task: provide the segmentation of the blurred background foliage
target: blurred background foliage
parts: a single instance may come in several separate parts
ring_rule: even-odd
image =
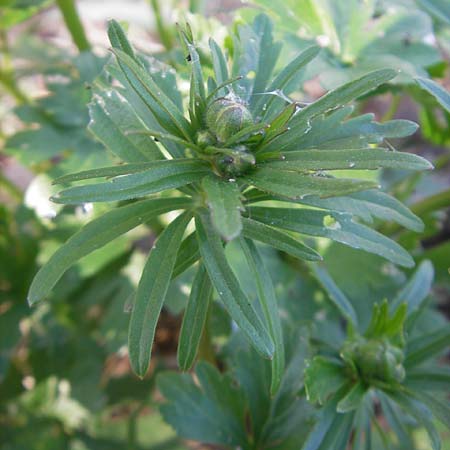
[[[49,202],[53,178],[70,172],[112,164],[115,158],[90,134],[88,106],[96,83],[102,83],[103,68],[110,58],[106,38],[106,19],[113,17],[122,21],[138,49],[181,71],[178,87],[187,92],[188,72],[183,79],[184,53],[177,40],[176,21],[187,20],[195,31],[204,68],[212,66],[205,53],[210,35],[232,52],[233,46],[226,29],[251,21],[258,12],[266,11],[275,22],[274,34],[285,43],[279,67],[302,49],[315,42],[324,47],[319,58],[304,71],[293,96],[304,102],[318,97],[331,88],[377,67],[391,67],[402,70],[392,83],[357,102],[356,112],[374,111],[378,119],[404,118],[417,121],[422,128],[412,138],[394,144],[403,150],[423,155],[434,163],[436,170],[414,174],[399,170],[375,172],[384,189],[406,203],[425,223],[424,234],[413,233],[388,222],[375,225],[410,251],[417,264],[428,259],[434,268],[413,334],[416,338],[446,326],[450,308],[450,110],[416,83],[415,77],[432,78],[443,87],[449,86],[450,8],[448,0],[342,1],[287,0],[282,2],[259,0],[253,2],[150,0],[79,1],[76,6],[68,0],[0,0],[0,448],[5,450],[40,449],[172,449],[237,447],[235,441],[221,442],[214,433],[233,433],[215,428],[194,413],[191,402],[205,403],[203,414],[216,416],[222,425],[253,408],[275,408],[278,419],[266,431],[279,449],[298,449],[312,425],[313,409],[302,393],[304,360],[326,346],[333,348],[346,337],[342,317],[312,268],[266,248],[262,249],[278,295],[289,363],[284,389],[276,400],[265,397],[265,365],[245,344],[219,303],[215,301],[208,325],[215,353],[204,350],[202,356],[229,374],[223,380],[209,365],[197,365],[197,378],[216,380],[220,390],[230,390],[223,410],[196,391],[186,398],[181,395],[195,388],[189,376],[164,372],[176,368],[176,349],[182,314],[192,281],[190,271],[174,280],[157,331],[151,374],[142,382],[131,374],[127,356],[126,341],[130,297],[145,256],[162,227],[159,221],[139,228],[84,259],[66,273],[48,301],[30,309],[24,298],[35,271],[64,240],[107,207],[88,205],[62,208]],[[368,325],[374,303],[393,299],[412,274],[374,256],[321,240],[316,243],[326,257],[325,268],[351,302],[362,324]],[[406,418],[411,441],[401,442],[377,414],[382,432],[370,438],[374,449],[431,449],[421,426]],[[255,289],[250,275],[231,244],[227,254],[252,296]],[[246,404],[243,399],[251,398],[248,376],[256,386],[252,393],[272,406]],[[449,357],[444,347],[432,361],[444,370]],[[439,424],[444,449],[450,449],[450,432]],[[202,447],[197,441],[212,443],[219,447]]]

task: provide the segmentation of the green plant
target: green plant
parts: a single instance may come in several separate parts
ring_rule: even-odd
[[[334,177],[329,171],[344,169],[373,169],[391,167],[414,170],[430,169],[431,164],[416,155],[392,151],[379,146],[386,138],[407,136],[417,128],[412,122],[394,121],[378,125],[370,114],[345,120],[351,110],[343,105],[393,78],[393,70],[379,70],[342,86],[306,106],[288,99],[282,92],[294,77],[319,52],[315,46],[303,52],[271,81],[271,72],[281,47],[273,41],[270,20],[261,14],[250,27],[242,27],[234,38],[232,71],[229,75],[227,62],[219,47],[211,40],[214,74],[208,78],[208,93],[205,86],[202,69],[189,26],[180,31],[192,70],[188,108],[189,120],[183,113],[172,74],[135,54],[119,25],[112,21],[108,31],[117,63],[109,66],[108,71],[121,82],[123,89],[99,85],[91,110],[91,131],[127,164],[81,172],[59,178],[54,182],[62,184],[96,178],[113,177],[112,181],[67,188],[52,198],[55,202],[67,204],[132,200],[162,191],[177,189],[178,195],[147,199],[118,207],[90,223],[55,253],[34,279],[28,297],[31,305],[45,297],[68,267],[80,258],[104,245],[121,234],[162,214],[175,210],[184,210],[160,235],[145,265],[136,294],[130,323],[129,348],[132,367],[141,376],[146,374],[157,320],[171,279],[201,259],[183,324],[178,356],[181,368],[188,369],[193,363],[207,316],[209,300],[213,286],[232,317],[263,356],[273,359],[273,392],[278,388],[283,366],[283,355],[280,326],[276,312],[276,301],[270,281],[253,241],[261,241],[301,259],[316,260],[322,259],[315,250],[284,230],[314,236],[326,237],[382,256],[400,265],[412,266],[412,258],[398,245],[367,227],[352,220],[352,215],[375,216],[392,219],[415,230],[421,230],[421,222],[396,200],[376,191],[377,183],[369,180]],[[222,242],[240,239],[245,256],[259,281],[259,299],[263,320],[242,290],[226,259]],[[194,216],[196,230],[183,240],[183,234]],[[262,201],[271,202],[270,207],[252,205]],[[278,202],[291,204],[287,208]]]

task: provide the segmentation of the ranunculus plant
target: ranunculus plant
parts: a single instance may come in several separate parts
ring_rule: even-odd
[[[297,75],[320,52],[317,47],[307,48],[274,76],[273,72],[281,47],[272,37],[270,20],[262,14],[235,36],[229,59],[212,39],[210,45],[213,70],[204,70],[189,26],[179,30],[190,71],[189,97],[184,110],[173,72],[136,53],[117,22],[111,21],[108,30],[115,61],[110,64],[108,72],[97,84],[91,110],[91,130],[124,163],[63,176],[54,182],[58,184],[83,183],[63,190],[51,199],[57,203],[72,205],[93,202],[115,202],[112,209],[87,225],[57,251],[36,275],[29,292],[29,302],[33,304],[46,296],[65,271],[77,260],[137,226],[165,213],[179,211],[178,216],[166,226],[151,250],[135,294],[129,330],[129,353],[133,369],[141,378],[147,372],[156,325],[171,280],[192,265],[198,265],[182,327],[178,353],[179,367],[187,370],[194,362],[212,295],[215,290],[230,315],[262,357],[272,359],[272,392],[277,391],[284,368],[282,333],[273,285],[255,243],[259,241],[300,259],[314,262],[321,259],[320,253],[301,239],[300,235],[328,238],[381,256],[399,265],[409,267],[414,264],[409,254],[393,241],[354,219],[359,216],[365,221],[373,216],[393,220],[416,231],[422,229],[421,221],[399,202],[378,190],[378,183],[369,179],[343,177],[333,171],[390,168],[416,170],[431,169],[430,163],[416,155],[394,151],[386,139],[408,136],[416,130],[416,124],[404,120],[376,123],[370,114],[348,118],[353,109],[345,105],[393,78],[397,73],[390,69],[378,70],[337,88],[311,103],[296,102],[288,96]],[[259,304],[255,305],[247,298],[227,260],[223,245],[237,239],[257,282]],[[107,180],[87,184],[83,181],[102,178]]]

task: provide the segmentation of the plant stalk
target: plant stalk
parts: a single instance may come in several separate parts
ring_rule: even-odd
[[[91,46],[86,36],[85,31],[77,11],[76,6],[74,0],[56,0],[59,8],[62,14],[67,28],[70,33],[74,43],[77,47],[80,52],[87,51],[91,50]]]
[[[155,18],[156,25],[159,37],[163,45],[168,52],[173,48],[173,42],[172,35],[170,31],[166,26],[163,19],[159,2],[159,0],[150,0],[150,5],[153,11]]]

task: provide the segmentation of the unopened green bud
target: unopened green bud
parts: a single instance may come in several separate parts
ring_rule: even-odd
[[[252,168],[255,164],[255,158],[253,154],[247,150],[246,146],[238,146],[230,153],[218,156],[216,160],[216,164],[220,172],[226,176],[233,177],[241,175],[245,173]]]
[[[246,127],[250,126],[254,123],[250,112],[245,105],[240,102],[230,98],[223,97],[216,100],[207,108],[206,115],[206,124],[208,128],[216,137],[219,142],[225,142],[231,137]]]

